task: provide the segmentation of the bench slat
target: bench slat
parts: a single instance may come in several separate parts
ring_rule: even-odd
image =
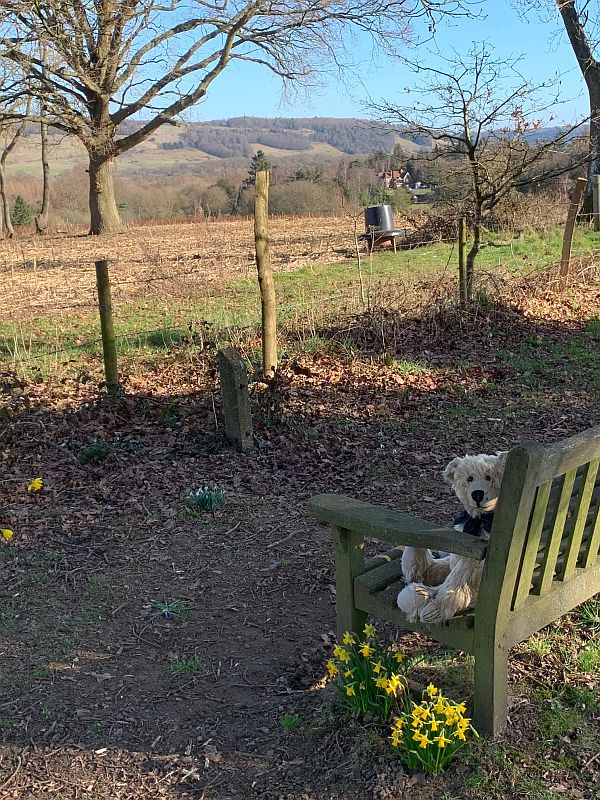
[[[401,558],[404,550],[404,546],[398,546],[365,560],[363,570],[367,572],[386,563],[388,563],[393,560]]]
[[[511,647],[528,638],[534,633],[562,616],[600,591],[600,563],[585,569],[576,569],[571,578],[563,582],[554,582],[553,591],[544,596],[538,596],[530,595],[522,607],[511,615],[508,627],[508,646]]]
[[[544,459],[538,475],[539,483],[544,483],[593,459],[597,458],[600,453],[600,425],[545,448]]]
[[[355,579],[355,583],[361,583],[369,594],[373,594],[380,591],[388,586],[391,582],[396,581],[402,577],[402,569],[401,560],[395,559],[378,567],[360,575]]]
[[[596,507],[596,516],[591,528],[591,532],[587,547],[581,566],[585,568],[592,566],[596,562],[600,546],[600,507]]]
[[[540,571],[540,577],[534,593],[540,595],[547,594],[554,577],[556,563],[559,553],[568,512],[570,500],[576,475],[576,468],[565,473],[562,482],[561,490],[558,502],[555,508],[551,533],[545,547],[545,551]]]
[[[473,536],[380,506],[367,503],[341,495],[324,494],[310,498],[308,505],[311,515],[318,520],[371,537],[377,538],[394,544],[426,548],[453,553],[477,560],[484,560],[487,549],[487,542]]]
[[[530,524],[517,585],[512,607],[513,609],[520,607],[531,591],[533,573],[537,563],[542,530],[551,489],[553,481],[548,481],[537,489],[535,503]]]
[[[433,637],[438,641],[469,653],[473,653],[474,639],[474,615],[469,612],[455,617],[441,625],[425,625],[419,622],[415,623],[408,622],[405,616],[395,604],[391,604],[389,597],[382,596],[382,594],[369,595],[362,586],[357,585],[355,599],[357,606],[362,611],[377,618],[387,620],[406,630],[416,631]]]
[[[587,464],[585,475],[584,484],[577,498],[577,505],[573,512],[574,524],[566,547],[564,564],[561,574],[561,580],[566,580],[573,575],[579,559],[581,546],[589,508],[600,461],[600,459],[594,459]]]

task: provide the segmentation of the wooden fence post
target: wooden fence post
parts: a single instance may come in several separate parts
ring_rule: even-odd
[[[465,307],[468,305],[468,289],[466,263],[465,255],[466,247],[467,229],[465,217],[460,217],[458,221],[458,256],[459,278],[459,290],[460,304]]]
[[[587,182],[586,178],[581,177],[577,179],[571,199],[564,231],[562,254],[559,275],[559,289],[564,289],[566,285],[570,267],[571,247],[576,219],[584,189]]]
[[[113,322],[108,265],[106,260],[95,261],[97,288],[102,340],[106,384],[109,397],[113,400],[120,392],[120,388],[118,376],[117,356]]]
[[[248,388],[247,372],[239,355],[233,348],[228,348],[217,353],[217,358],[221,381],[221,388],[226,438],[242,451],[250,450],[253,446],[253,430]]]
[[[255,178],[254,228],[256,260],[261,298],[262,320],[262,338],[263,374],[267,377],[272,377],[275,373],[277,365],[276,295],[269,250],[268,221],[269,171],[257,171]]]

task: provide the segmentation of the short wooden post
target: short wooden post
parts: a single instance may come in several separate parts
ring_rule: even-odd
[[[247,451],[253,448],[253,434],[252,421],[248,389],[248,382],[246,369],[238,353],[232,348],[228,348],[217,353],[217,358],[221,381],[221,388],[226,438],[242,451]]]
[[[559,277],[559,289],[564,289],[566,285],[570,267],[571,248],[577,214],[581,200],[587,181],[585,178],[580,177],[577,180],[572,196],[564,232],[562,253]]]
[[[265,170],[256,172],[255,181],[255,203],[254,228],[256,259],[259,285],[261,294],[263,374],[267,377],[272,377],[275,373],[277,366],[276,295],[269,250],[268,219],[269,172]]]
[[[595,173],[592,177],[593,209],[593,215],[594,231],[600,231],[600,175]]]
[[[98,299],[100,317],[104,366],[107,391],[110,398],[115,398],[121,391],[118,377],[117,354],[113,323],[108,263],[105,259],[95,262]]]
[[[468,305],[468,291],[467,278],[466,259],[465,255],[466,251],[467,227],[465,217],[460,217],[458,221],[458,256],[459,278],[459,292],[460,302],[462,306]]]

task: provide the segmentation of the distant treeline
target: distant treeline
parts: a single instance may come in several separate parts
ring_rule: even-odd
[[[349,155],[365,154],[375,150],[392,151],[399,132],[389,127],[358,119],[312,118],[280,118],[238,117],[232,119],[193,124],[183,131],[178,141],[160,144],[165,150],[189,148],[197,149],[219,158],[246,157],[252,154],[257,144],[290,151],[302,151],[310,149],[313,143],[326,143]],[[429,144],[424,139],[417,144]]]

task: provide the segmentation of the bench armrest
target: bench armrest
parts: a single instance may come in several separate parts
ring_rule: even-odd
[[[369,504],[343,495],[325,494],[312,497],[308,503],[310,514],[319,521],[398,545],[428,548],[447,552],[482,561],[486,554],[488,542],[445,526],[440,526],[380,505]]]

